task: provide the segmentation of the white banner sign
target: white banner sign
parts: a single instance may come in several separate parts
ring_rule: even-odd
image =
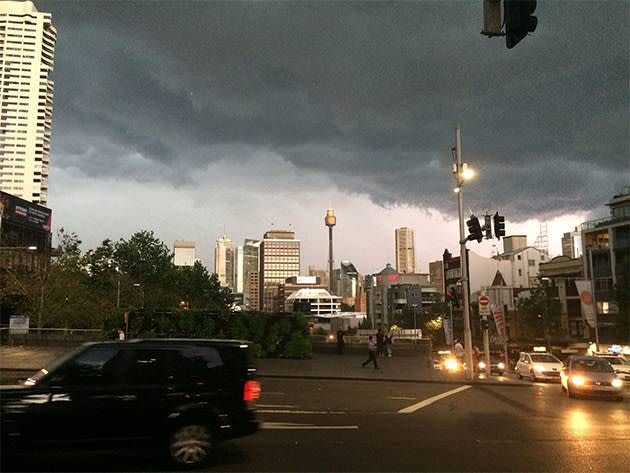
[[[9,322],[9,333],[13,335],[21,335],[28,334],[29,328],[29,317],[21,315],[10,315]]]
[[[499,304],[492,304],[492,312],[497,330],[498,335],[503,338],[505,335],[505,320],[503,312],[503,307]]]
[[[579,293],[583,315],[587,323],[591,328],[595,328],[595,311],[593,303],[593,297],[591,289],[591,280],[576,280],[575,282],[578,293]]]
[[[445,336],[445,340],[447,345],[452,345],[453,341],[453,334],[451,325],[451,321],[448,319],[444,319],[443,321],[443,325]]]

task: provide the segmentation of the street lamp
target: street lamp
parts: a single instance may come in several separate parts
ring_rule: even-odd
[[[456,191],[458,198],[458,207],[460,242],[460,266],[462,273],[461,279],[463,287],[463,308],[464,330],[465,362],[469,368],[467,371],[467,377],[472,380],[474,377],[474,373],[472,357],[472,339],[470,319],[470,307],[468,283],[468,271],[466,243],[464,227],[463,205],[463,187],[466,180],[472,179],[475,175],[474,171],[468,167],[468,163],[462,163],[461,158],[461,129],[457,125],[456,132],[456,144],[452,151],[454,152],[453,172],[456,185]]]

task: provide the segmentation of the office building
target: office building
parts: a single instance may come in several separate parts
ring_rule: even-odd
[[[222,286],[234,290],[235,255],[235,250],[232,240],[224,236],[224,237],[216,241],[215,252],[215,271]]]
[[[309,266],[308,269],[308,275],[318,277],[321,282],[321,284],[328,288],[330,279],[329,278],[329,274],[328,270],[322,269],[320,269],[315,266]]]
[[[48,198],[48,184],[54,84],[49,75],[53,71],[56,30],[52,23],[51,14],[39,12],[31,1],[0,1],[0,79],[1,102],[0,113],[0,189],[32,203],[46,206]]]
[[[280,289],[281,285],[285,283],[286,279],[295,276],[299,276],[300,270],[300,241],[295,238],[295,232],[288,230],[272,230],[265,233],[260,246],[260,254],[259,301],[263,311],[268,312],[281,312],[284,308]]]
[[[349,261],[342,261],[339,269],[333,270],[333,293],[341,297],[341,301],[346,305],[352,307],[356,306],[356,301],[359,294],[359,284],[360,276],[355,266]]]
[[[620,313],[615,294],[617,288],[630,287],[630,185],[622,193],[615,195],[606,205],[611,209],[608,217],[586,222],[577,228],[582,234],[583,261],[586,280],[593,280],[595,305],[597,311],[600,341],[605,342],[612,342],[627,336],[627,332],[623,332],[626,322]]]
[[[423,310],[427,309],[434,303],[439,301],[437,290],[429,285],[429,274],[406,274],[398,272],[389,263],[379,274],[365,276],[365,287],[367,303],[367,315],[373,329],[380,324],[388,326],[401,321],[404,310],[416,314],[422,314]]]
[[[444,296],[445,292],[444,279],[444,270],[443,261],[439,261],[430,262],[429,265],[430,282],[431,286],[437,290],[440,295]]]
[[[191,267],[194,266],[196,260],[195,249],[195,242],[193,241],[176,240],[174,243],[173,255],[173,262],[175,266],[179,267],[183,267],[187,266]]]
[[[396,268],[397,272],[402,274],[407,273],[415,273],[415,231],[409,228],[403,227],[395,230],[395,241],[396,263]]]
[[[253,311],[257,311],[261,310],[260,301],[260,291],[259,280],[260,274],[257,272],[249,272],[247,282],[248,280],[247,289],[244,295],[246,308]]]
[[[298,312],[310,317],[332,317],[341,313],[340,306],[341,297],[330,294],[330,292],[324,288],[302,288],[288,296],[286,300],[285,310],[288,312]]]
[[[260,241],[251,239],[245,239],[243,246],[239,246],[235,252],[235,259],[236,263],[235,270],[235,292],[244,294],[244,305],[249,308],[249,297],[250,291],[249,287],[250,283],[250,273],[259,273],[259,259]]]

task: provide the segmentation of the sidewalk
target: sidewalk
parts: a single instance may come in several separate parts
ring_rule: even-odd
[[[255,361],[260,377],[331,379],[345,379],[375,381],[420,382],[461,384],[467,382],[461,375],[447,374],[429,367],[426,359],[420,356],[383,357],[378,359],[379,369],[374,369],[372,365],[361,367],[367,356],[354,354],[343,354],[345,355],[315,353],[311,359],[302,360],[282,359],[260,359]],[[70,351],[69,347],[34,347],[0,346],[0,382],[14,378],[19,372],[19,377],[30,374],[49,365],[53,360]],[[531,385],[510,377],[505,376],[488,379],[477,379],[474,383],[525,386]]]

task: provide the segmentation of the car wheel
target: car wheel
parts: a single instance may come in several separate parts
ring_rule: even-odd
[[[521,380],[523,379],[523,377],[521,373],[520,372],[519,370],[518,375],[518,379]]]
[[[171,460],[178,465],[191,467],[203,465],[208,459],[212,445],[212,436],[210,430],[206,426],[195,424],[181,425],[175,429],[170,438],[169,445],[169,451]]]
[[[567,386],[566,391],[567,397],[570,398],[575,398],[575,394],[569,389],[571,388]]]
[[[536,382],[537,380],[536,376],[534,371],[532,369],[531,374],[530,372],[532,382]]]

